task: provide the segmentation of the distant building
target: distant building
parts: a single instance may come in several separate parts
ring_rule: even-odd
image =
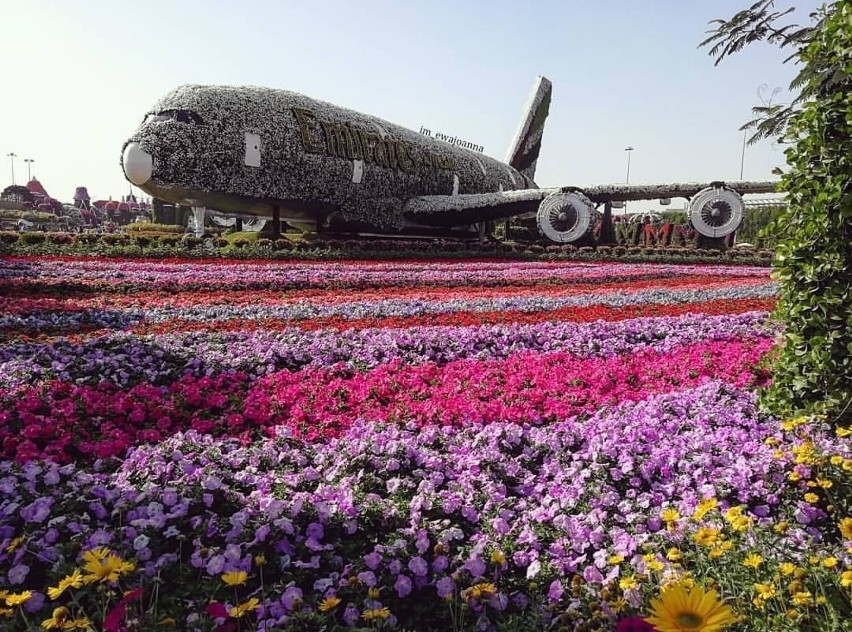
[[[79,208],[89,209],[91,200],[86,187],[80,187],[76,188],[74,195],[74,207]]]

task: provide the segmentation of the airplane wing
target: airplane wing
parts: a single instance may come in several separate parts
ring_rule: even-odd
[[[439,226],[471,224],[479,222],[496,220],[517,215],[536,211],[540,203],[550,194],[559,192],[559,189],[523,189],[514,191],[476,194],[463,194],[451,196],[423,196],[410,199],[404,207],[404,213],[421,224]]]
[[[574,187],[531,189],[479,194],[465,194],[450,196],[423,196],[410,199],[404,207],[404,213],[421,224],[440,226],[458,225],[497,220],[521,214],[536,212],[543,201],[552,194],[578,192],[584,194],[595,206],[607,202],[645,200],[679,197],[690,198],[708,187],[725,187],[741,194],[771,193],[776,191],[777,181],[734,181],[730,182],[679,183],[644,185],[617,184]]]

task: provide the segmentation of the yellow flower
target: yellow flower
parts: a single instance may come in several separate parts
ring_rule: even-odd
[[[852,540],[852,517],[847,517],[840,520],[839,524],[839,528],[841,535],[844,540]]]
[[[390,610],[385,607],[378,609],[369,609],[364,611],[361,616],[367,621],[371,621],[376,619],[380,619],[382,620],[387,619],[390,615]]]
[[[670,588],[679,585],[688,588],[692,588],[695,584],[694,580],[689,572],[675,569],[671,569],[664,572],[660,582],[660,589],[661,593],[664,592]]]
[[[96,547],[96,548],[85,551],[82,556],[84,561],[95,560],[100,560],[105,558],[109,556],[112,552],[108,548],[104,547]]]
[[[708,547],[713,545],[717,541],[720,530],[714,527],[701,527],[693,536],[693,540],[702,546]]]
[[[796,569],[796,565],[790,562],[782,562],[779,566],[780,571],[782,575],[787,576],[792,575]]]
[[[13,539],[6,548],[6,552],[10,553],[17,549],[20,544],[24,542],[24,536],[20,536]]]
[[[638,589],[638,583],[635,578],[636,577],[632,576],[626,576],[620,579],[619,583],[619,587],[624,591],[635,589]]]
[[[852,570],[847,570],[842,573],[840,577],[840,582],[842,587],[848,588],[852,587]]]
[[[822,565],[827,568],[834,568],[837,566],[838,562],[837,558],[830,556],[822,561]]]
[[[668,507],[662,511],[660,516],[663,521],[667,523],[673,523],[680,519],[680,515],[677,509],[672,507]]]
[[[845,459],[842,465],[842,469],[845,471],[852,471],[852,459]]]
[[[811,504],[815,504],[820,501],[819,500],[819,496],[817,494],[808,492],[804,495],[804,499],[807,503]]]
[[[666,566],[662,562],[656,559],[653,559],[646,562],[646,568],[650,571],[657,571],[661,570]]]
[[[775,586],[771,584],[755,583],[754,588],[758,595],[761,599],[766,600],[770,599],[776,595],[776,590]]]
[[[50,587],[48,590],[48,595],[51,600],[56,600],[69,588],[80,588],[83,584],[83,576],[79,569],[74,569],[74,571],[69,575],[62,579],[56,587]]]
[[[83,577],[83,582],[87,584],[98,582],[117,582],[121,574],[132,572],[135,568],[134,564],[126,561],[108,549],[102,548],[87,551],[83,554],[84,568],[87,572]]]
[[[787,618],[791,619],[795,619],[799,617],[799,612],[795,609],[791,608],[786,611],[786,614]]]
[[[0,608],[0,616],[8,617],[12,617],[13,616],[15,612],[13,609],[9,608]]]
[[[716,559],[723,556],[734,548],[733,543],[729,541],[719,540],[710,550],[707,556],[711,559]]]
[[[682,559],[683,556],[679,549],[675,547],[671,547],[666,553],[666,557],[669,561],[676,562]]]
[[[748,555],[742,563],[744,566],[752,568],[757,568],[763,563],[763,558],[758,554],[753,553]]]
[[[496,594],[497,590],[496,586],[492,583],[478,583],[462,591],[462,598],[466,601],[470,599],[486,599]]]
[[[260,605],[259,599],[252,597],[247,601],[232,607],[228,612],[229,616],[233,618],[240,618],[249,612],[256,610]]]
[[[836,429],[836,433],[838,437],[845,437],[852,436],[852,428],[848,428],[838,427]]]
[[[752,519],[746,516],[738,516],[731,521],[731,526],[735,532],[744,532],[749,530],[752,524]]]
[[[42,622],[41,626],[46,629],[62,629],[66,624],[69,614],[69,610],[65,607],[58,607],[53,610],[52,617]]]
[[[262,566],[266,564],[266,559],[264,555],[260,554],[259,554],[254,557],[254,561],[257,566]]]
[[[341,599],[335,596],[331,596],[323,599],[317,608],[322,612],[328,612],[336,608],[340,603]]]
[[[825,489],[829,489],[833,486],[833,482],[831,480],[823,479],[817,479],[816,483],[820,488]]]
[[[221,578],[224,583],[229,586],[240,586],[246,583],[248,576],[247,571],[233,571],[221,575]]]
[[[368,597],[373,600],[378,600],[380,596],[380,589],[375,587],[372,587],[368,589]]]
[[[700,521],[705,515],[718,506],[718,500],[715,498],[708,498],[701,501],[696,508],[693,514],[693,518],[697,521]]]
[[[65,625],[65,629],[76,630],[83,630],[90,631],[95,630],[90,620],[85,617],[81,617],[67,622]]]
[[[32,596],[33,592],[28,590],[20,593],[10,593],[5,596],[6,605],[13,608],[17,606],[25,604]]]
[[[832,465],[837,466],[841,465],[843,462],[843,457],[840,455],[832,455],[829,460]]]
[[[656,628],[657,632],[684,632],[688,631],[719,632],[728,625],[736,622],[738,618],[729,606],[720,601],[716,592],[712,590],[706,591],[698,585],[689,590],[680,584],[663,591],[660,596],[651,601],[651,614],[644,619]]]
[[[497,565],[502,565],[506,563],[506,558],[504,553],[500,550],[496,550],[491,553],[490,558],[491,562]]]
[[[807,423],[807,417],[799,417],[797,418],[789,419],[782,422],[781,426],[784,431],[788,431],[792,430],[801,425]]]
[[[781,521],[773,526],[773,530],[777,533],[782,535],[786,533],[789,528],[789,524],[785,521]]]
[[[794,594],[792,598],[794,605],[798,606],[809,605],[812,601],[812,594],[808,591],[801,591]]]
[[[624,557],[621,555],[615,554],[613,555],[612,555],[608,558],[607,563],[614,566],[619,564],[624,561]]]
[[[723,517],[726,521],[730,523],[735,519],[743,515],[743,511],[746,508],[742,505],[731,507],[723,513]]]

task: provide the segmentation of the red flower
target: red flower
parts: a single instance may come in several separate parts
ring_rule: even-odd
[[[618,621],[615,632],[656,632],[656,629],[650,624],[640,617],[629,617]]]

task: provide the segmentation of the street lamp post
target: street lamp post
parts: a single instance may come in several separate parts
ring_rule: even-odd
[[[631,155],[633,150],[635,149],[631,146],[624,148],[628,155],[627,163],[626,184],[629,185],[630,166],[631,160]],[[626,218],[627,212],[627,202],[625,199],[624,204],[624,214]]]
[[[28,177],[28,182],[30,182],[32,178],[31,177],[31,165],[34,161],[34,159],[25,158],[23,162],[27,163]]]
[[[14,158],[18,155],[10,151],[10,153],[6,156],[10,157],[11,167],[12,180],[12,184],[15,185],[14,160]]]

